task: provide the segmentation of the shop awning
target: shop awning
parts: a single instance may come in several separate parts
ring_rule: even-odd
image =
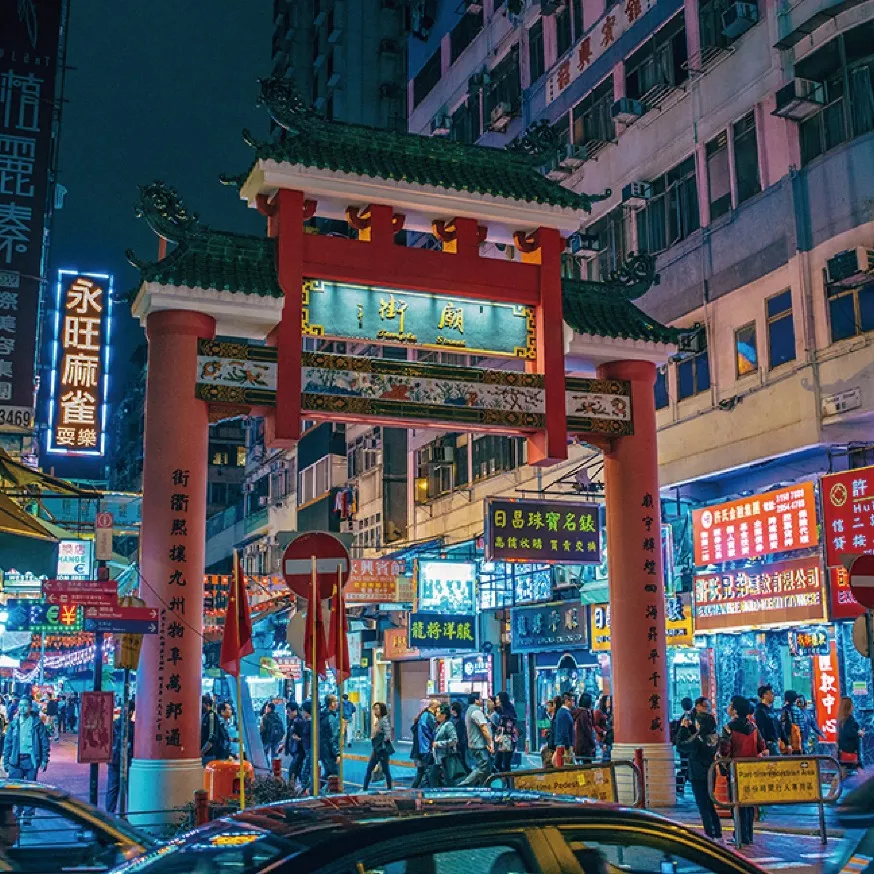
[[[69,495],[98,498],[100,493],[92,489],[81,488],[67,481],[33,469],[13,459],[4,449],[0,448],[0,479],[11,483],[20,488],[34,487]]]
[[[7,571],[14,569],[22,573],[29,572],[37,576],[54,576],[57,569],[58,538],[39,520],[25,512],[17,503],[0,492],[0,569]]]

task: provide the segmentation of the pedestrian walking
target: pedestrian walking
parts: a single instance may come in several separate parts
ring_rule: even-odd
[[[313,774],[312,741],[312,704],[311,700],[305,700],[301,705],[301,722],[298,727],[303,753],[303,760],[299,776],[300,782],[306,794],[310,793],[312,788]]]
[[[719,745],[719,757],[724,760],[759,757],[768,750],[754,721],[750,719],[750,703],[745,697],[738,695],[732,697],[727,710],[730,720],[723,730]],[[739,811],[741,845],[750,845],[753,841],[753,831],[755,812],[755,806],[740,806]],[[730,791],[735,791],[729,780]]]
[[[432,788],[445,787],[453,787],[464,775],[458,760],[458,742],[456,730],[451,720],[451,712],[448,705],[444,704],[439,707],[436,716],[437,728],[432,746],[434,762],[429,775],[429,781]]]
[[[594,726],[597,740],[601,748],[601,761],[608,763],[611,759],[614,736],[612,695],[602,695],[594,715]]]
[[[573,743],[574,755],[577,763],[590,763],[594,761],[596,756],[596,740],[594,728],[594,714],[592,708],[592,696],[588,693],[583,693],[579,700],[579,706],[574,716],[574,739]]]
[[[544,710],[548,724],[545,730],[544,737],[544,742],[540,749],[541,761],[543,767],[551,767],[553,758],[555,751],[555,718],[557,711],[560,706],[560,700],[553,698],[548,700],[544,706]]]
[[[47,731],[51,740],[60,740],[60,735],[58,725],[58,718],[59,708],[57,699],[53,697],[51,692],[49,692],[47,698],[45,706],[46,723]]]
[[[390,769],[390,757],[395,751],[391,738],[392,732],[386,704],[377,701],[372,707],[372,728],[371,739],[372,749],[370,758],[367,765],[362,790],[367,791],[376,767],[380,767],[385,778],[387,789],[392,790],[392,777]]]
[[[769,755],[776,756],[781,754],[781,745],[783,738],[779,719],[773,708],[774,696],[773,687],[769,684],[758,687],[757,694],[759,699],[754,712],[754,720],[759,733],[767,748]]]
[[[218,759],[219,747],[219,719],[214,709],[214,703],[212,697],[205,694],[202,698],[202,711],[200,741],[201,745],[201,759],[203,768],[210,762]]]
[[[38,770],[47,771],[50,751],[50,742],[45,726],[34,709],[32,699],[22,697],[15,718],[9,723],[3,745],[3,766],[9,778],[36,781]],[[33,808],[26,808],[21,812],[27,821],[33,814]]]
[[[553,757],[553,764],[558,768],[570,763],[574,740],[574,720],[571,709],[572,696],[564,695],[555,717],[554,728],[555,753]]]
[[[259,732],[268,767],[272,767],[273,760],[277,758],[280,746],[285,735],[285,729],[280,715],[276,713],[276,707],[274,701],[269,701],[261,718]]]
[[[498,715],[498,721],[494,736],[495,754],[495,768],[498,773],[505,773],[511,770],[513,758],[518,740],[518,715],[507,691],[501,691],[497,697],[496,711]]]
[[[418,788],[428,779],[433,762],[433,743],[436,733],[436,714],[439,708],[439,701],[431,700],[426,708],[419,713],[412,725],[413,741],[411,751],[411,756],[416,764],[417,772],[412,784],[412,788]]]
[[[719,816],[709,793],[708,778],[709,770],[715,759],[719,744],[716,722],[712,715],[705,711],[696,711],[683,717],[676,736],[677,748],[685,755],[688,769],[688,778],[705,833],[714,840],[722,840],[722,829]]]
[[[802,730],[803,714],[797,705],[798,693],[793,690],[786,690],[784,694],[784,704],[781,710],[780,721],[783,743],[783,753],[790,755],[800,755],[802,751]]]
[[[688,775],[688,758],[686,754],[677,744],[677,738],[680,726],[685,719],[689,718],[693,710],[693,702],[691,698],[685,697],[680,701],[681,712],[679,717],[671,721],[669,725],[669,736],[671,743],[677,747],[679,762],[675,776],[676,782],[676,790],[678,795],[684,794]]]
[[[483,710],[483,701],[481,693],[471,693],[468,698],[468,705],[465,715],[465,724],[467,736],[468,748],[471,758],[472,767],[470,773],[458,784],[464,786],[480,786],[486,781],[491,771],[491,757],[494,752],[494,742],[489,722]]]
[[[347,747],[351,748],[354,734],[353,718],[357,710],[355,704],[349,700],[348,694],[344,694],[342,703],[343,711],[343,716],[345,727],[345,740]]]
[[[113,724],[113,739],[111,759],[108,768],[108,776],[105,797],[105,807],[108,812],[115,813],[118,803],[120,791],[124,721],[124,714],[120,714]],[[135,703],[132,699],[128,702],[127,717],[127,747],[126,760],[128,767],[133,757],[134,739],[134,721]]]
[[[288,781],[292,786],[296,785],[302,769],[305,754],[302,745],[302,729],[301,724],[303,720],[298,703],[291,701],[286,704],[286,733],[280,749],[289,758]]]
[[[60,736],[66,733],[67,709],[67,700],[66,696],[60,696],[58,703],[58,732]]]
[[[848,697],[842,697],[839,704],[837,720],[837,739],[838,759],[846,775],[852,774],[863,767],[861,744],[861,739],[865,735],[854,716],[854,705],[852,699]]]
[[[339,774],[339,764],[341,749],[339,703],[336,695],[330,694],[325,697],[325,705],[320,717],[319,732],[319,754],[325,777],[335,776]]]
[[[815,753],[816,743],[825,741],[825,737],[817,722],[815,714],[809,706],[805,697],[799,696],[796,703],[802,715],[801,732],[802,750],[806,753]]]
[[[460,762],[466,775],[470,772],[470,767],[468,761],[468,750],[466,724],[464,717],[464,709],[462,703],[456,700],[450,704],[451,719],[455,728],[458,741],[458,753]]]

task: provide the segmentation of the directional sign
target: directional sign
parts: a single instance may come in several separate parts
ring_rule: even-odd
[[[348,552],[344,544],[334,536],[321,532],[310,532],[302,535],[290,543],[285,551],[282,564],[285,581],[294,593],[303,598],[309,598],[311,591],[312,569],[312,559],[316,560],[318,596],[322,600],[331,597],[340,575],[341,586],[345,586],[350,574],[350,560]]]
[[[115,607],[118,602],[117,585],[116,581],[74,580],[53,580],[43,580],[43,595],[46,601],[51,604],[75,604],[85,606],[100,606]]]
[[[111,619],[123,621],[158,622],[158,609],[145,607],[131,607],[112,605],[114,606],[92,606],[85,609],[85,619]]]
[[[874,555],[865,554],[857,557],[853,562],[849,571],[849,581],[851,592],[860,605],[870,609],[874,607]]]
[[[114,634],[131,634],[138,635],[158,633],[158,621],[127,620],[105,617],[85,618],[84,623],[84,629],[88,632],[104,632]]]

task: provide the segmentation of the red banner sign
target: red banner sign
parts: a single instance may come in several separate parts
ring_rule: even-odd
[[[114,697],[113,692],[83,692],[81,696],[80,721],[78,740],[78,755],[77,759],[79,763],[108,763],[112,758],[113,713]]]
[[[840,698],[838,664],[835,642],[831,642],[829,655],[819,655],[814,657],[814,684],[813,697],[815,701],[817,721],[823,733],[825,743],[836,743],[837,737],[836,721]]]
[[[405,628],[391,628],[384,631],[383,652],[384,659],[390,661],[420,658],[419,649],[410,647],[408,643],[408,630]]]
[[[397,601],[397,578],[405,573],[406,565],[403,560],[372,559],[352,559],[350,577],[344,589],[344,596],[347,604],[378,603],[391,603]]]
[[[874,467],[864,467],[822,477],[823,511],[823,527],[826,544],[826,563],[828,567],[841,566],[843,555],[874,553]]]
[[[830,608],[829,612],[831,620],[854,619],[864,613],[865,609],[856,600],[849,586],[849,573],[843,566],[829,568],[829,602]]]
[[[814,482],[805,482],[790,487],[708,507],[693,511],[693,523],[695,562],[698,567],[816,546],[818,542]]]
[[[767,564],[754,564],[741,569],[697,575],[695,581],[695,632],[746,629],[751,626],[781,623],[805,623],[825,620],[825,610],[823,587],[818,555],[805,558]]]

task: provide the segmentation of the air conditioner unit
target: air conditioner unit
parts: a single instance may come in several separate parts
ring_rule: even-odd
[[[758,6],[754,3],[735,2],[722,13],[722,32],[728,39],[736,39],[754,26],[759,20]]]
[[[652,185],[648,182],[643,181],[641,182],[633,182],[624,186],[622,190],[622,204],[629,207],[637,209],[643,208],[652,197]]]
[[[568,237],[567,246],[570,254],[583,258],[590,258],[595,256],[600,251],[599,240],[597,236],[592,234],[585,234],[581,232],[576,232]]]
[[[823,83],[801,78],[797,78],[780,88],[776,93],[776,107],[772,115],[788,119],[797,122],[801,122],[811,117],[820,111],[825,103],[825,88]]]
[[[679,335],[677,344],[679,353],[696,354],[703,351],[706,345],[706,335],[702,325],[696,325],[692,328],[687,330]]]
[[[611,115],[613,119],[625,125],[629,125],[645,114],[645,106],[641,101],[633,99],[627,97],[623,97],[613,103],[611,109]]]
[[[260,496],[258,500],[259,502],[259,506],[263,506],[262,507],[266,506],[269,502],[268,496],[264,495],[266,496]]]
[[[568,178],[573,171],[569,168],[564,166],[560,163],[559,156],[555,155],[539,167],[539,171],[545,176],[551,180],[560,182]]]
[[[578,169],[585,162],[587,155],[587,151],[584,145],[565,144],[558,156],[558,162],[559,166],[573,170]]]
[[[432,136],[448,136],[451,131],[451,117],[446,113],[438,113],[431,119],[430,130]]]
[[[490,126],[492,130],[499,131],[504,131],[510,123],[512,116],[512,108],[510,103],[506,101],[500,101],[492,110],[490,116]]]
[[[431,458],[433,463],[441,464],[444,463],[452,463],[454,459],[454,447],[448,446],[441,446],[440,445],[432,447]]]
[[[558,15],[565,11],[567,4],[566,0],[540,0],[541,14],[545,16],[550,15]]]
[[[829,286],[851,288],[870,280],[874,274],[874,249],[868,249],[864,247],[858,247],[838,253],[826,262],[826,280]]]
[[[483,12],[483,4],[478,0],[463,0],[463,4],[467,13],[475,14]]]

